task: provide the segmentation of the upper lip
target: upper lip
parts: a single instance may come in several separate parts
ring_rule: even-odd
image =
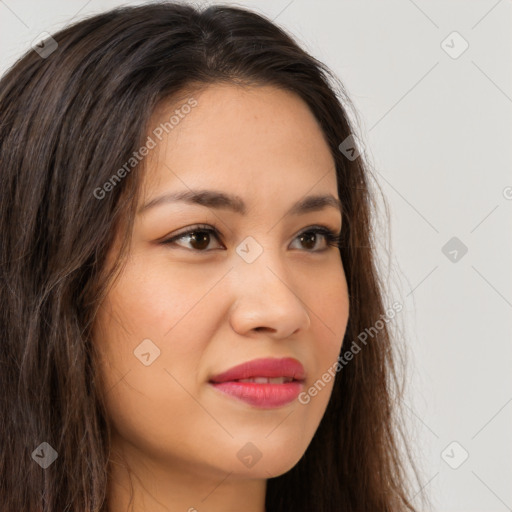
[[[210,382],[217,383],[259,377],[273,378],[280,377],[292,378],[301,381],[305,379],[306,374],[303,366],[297,359],[289,357],[283,358],[267,358],[255,359],[233,367],[222,373],[211,377]]]

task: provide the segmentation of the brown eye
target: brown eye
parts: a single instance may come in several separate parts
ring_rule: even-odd
[[[306,243],[306,248],[310,250],[314,249],[317,239],[317,233],[309,231],[298,236],[300,237],[301,243]]]
[[[190,248],[191,250],[201,252],[208,252],[208,247],[212,239],[212,235],[218,240],[218,236],[216,230],[209,228],[196,227],[195,229],[176,235],[169,239],[161,242],[162,244],[169,245],[178,245],[186,248]],[[183,240],[190,245],[187,247],[178,242]]]
[[[210,234],[205,231],[196,231],[186,236],[190,236],[190,242],[193,248],[200,251],[205,249],[208,247],[210,240]]]
[[[320,226],[311,228],[306,231],[304,231],[296,237],[300,242],[302,247],[306,247],[306,252],[323,252],[327,250],[329,246],[340,247],[341,238],[340,233],[335,233],[329,228]],[[324,239],[323,248],[314,250],[318,241]]]

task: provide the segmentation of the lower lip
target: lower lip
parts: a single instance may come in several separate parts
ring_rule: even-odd
[[[226,394],[256,407],[265,408],[275,408],[283,406],[292,402],[296,399],[302,389],[303,383],[299,381],[294,381],[281,384],[259,383],[245,382],[229,381],[220,383],[210,383],[213,387]]]

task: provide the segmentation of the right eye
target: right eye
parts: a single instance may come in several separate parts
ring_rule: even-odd
[[[177,242],[187,238],[187,243],[192,244],[192,247],[184,247],[187,249],[199,252],[207,252],[213,249],[207,249],[210,243],[212,235],[219,241],[218,231],[213,227],[206,225],[201,225],[193,227],[193,228],[173,236],[172,237],[162,241],[161,243],[167,245],[182,245],[177,243]]]

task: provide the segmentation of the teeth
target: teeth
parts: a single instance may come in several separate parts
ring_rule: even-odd
[[[285,383],[290,382],[294,379],[287,377],[266,378],[264,377],[257,377],[255,378],[241,379],[237,381],[239,382],[243,382],[263,384],[269,383],[272,384],[281,384]]]

